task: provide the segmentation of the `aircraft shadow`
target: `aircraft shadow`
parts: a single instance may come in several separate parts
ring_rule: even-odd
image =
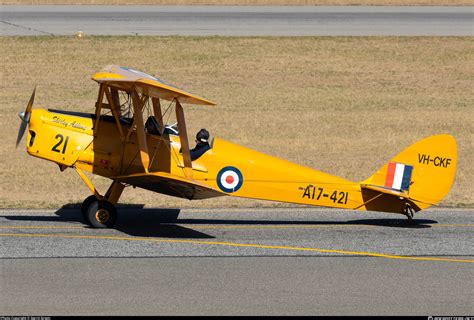
[[[273,225],[363,225],[396,228],[431,228],[431,224],[437,224],[437,221],[425,219],[414,219],[410,222],[405,218],[362,219],[343,221],[296,221],[274,220],[252,220],[218,219],[178,219],[180,209],[145,208],[141,203],[136,205],[118,205],[119,216],[114,229],[133,236],[142,237],[190,238],[214,238],[213,236],[185,227],[187,225],[262,225],[270,226]],[[55,212],[55,216],[4,216],[2,217],[9,220],[28,221],[47,221],[76,222],[85,223],[80,212],[80,204],[67,204]]]
[[[400,228],[431,228],[431,224],[437,224],[437,221],[425,219],[414,219],[410,222],[406,219],[364,219],[344,221],[290,221],[282,220],[284,221],[266,220],[227,220],[205,219],[179,219],[175,222],[181,225],[192,224],[215,225],[294,225],[363,225],[387,227]]]
[[[139,237],[154,237],[192,239],[205,239],[214,238],[213,236],[175,224],[181,209],[145,209],[143,205],[119,205],[117,207],[119,214],[117,221],[113,229],[114,229],[129,235]],[[72,204],[68,204],[56,211],[55,215],[49,216],[30,215],[28,216],[23,215],[19,216],[0,216],[8,220],[23,221],[52,222],[77,222],[85,224],[85,221],[82,216],[80,210],[80,205]]]
[[[113,228],[117,230],[133,236],[144,237],[154,237],[192,239],[209,239],[215,237],[177,224],[180,211],[180,209],[147,209],[122,209],[118,206],[119,216],[115,225]]]

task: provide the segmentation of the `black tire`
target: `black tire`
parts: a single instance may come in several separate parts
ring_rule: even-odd
[[[108,228],[112,227],[115,223],[117,218],[117,211],[114,205],[109,202],[105,200],[96,200],[88,207],[86,215],[86,220],[92,227],[97,228]]]
[[[91,195],[84,200],[81,206],[81,212],[83,219],[87,222],[88,222],[87,215],[87,211],[90,205],[94,202],[98,200],[95,196],[96,195]]]

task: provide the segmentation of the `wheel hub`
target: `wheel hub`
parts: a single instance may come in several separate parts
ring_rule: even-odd
[[[110,215],[108,211],[103,209],[99,209],[98,211],[97,209],[95,216],[98,222],[103,223],[107,222],[109,219]]]

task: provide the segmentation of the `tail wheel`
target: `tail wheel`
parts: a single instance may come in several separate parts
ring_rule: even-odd
[[[409,203],[405,203],[404,210],[404,215],[406,215],[408,219],[409,222],[411,222],[413,218],[415,211],[411,205]]]
[[[109,202],[105,200],[97,200],[97,199],[91,203],[87,209],[86,216],[86,220],[92,227],[99,228],[108,228],[112,227],[115,223],[117,218],[117,211],[114,205]]]

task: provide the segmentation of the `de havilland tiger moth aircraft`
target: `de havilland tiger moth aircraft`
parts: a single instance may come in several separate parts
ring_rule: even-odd
[[[96,228],[112,227],[117,219],[116,206],[125,187],[133,186],[168,195],[193,200],[198,200],[224,196],[232,196],[317,206],[398,213],[405,215],[411,220],[414,213],[438,203],[449,192],[455,176],[457,159],[456,139],[446,134],[431,136],[415,143],[401,152],[385,164],[364,182],[354,182],[264,154],[212,136],[204,129],[197,134],[195,148],[190,149],[183,104],[215,106],[213,102],[173,86],[158,78],[130,68],[110,64],[91,78],[100,85],[94,113],[83,113],[71,111],[50,109],[32,109],[36,87],[25,111],[20,113],[21,122],[16,145],[18,146],[27,128],[26,150],[30,155],[56,163],[61,171],[70,168],[74,169],[92,193],[82,202],[81,211],[86,222]],[[110,178],[112,182],[106,193],[100,193],[93,185],[83,171]],[[162,105],[164,100],[174,107],[177,123],[172,125],[166,123]]]

